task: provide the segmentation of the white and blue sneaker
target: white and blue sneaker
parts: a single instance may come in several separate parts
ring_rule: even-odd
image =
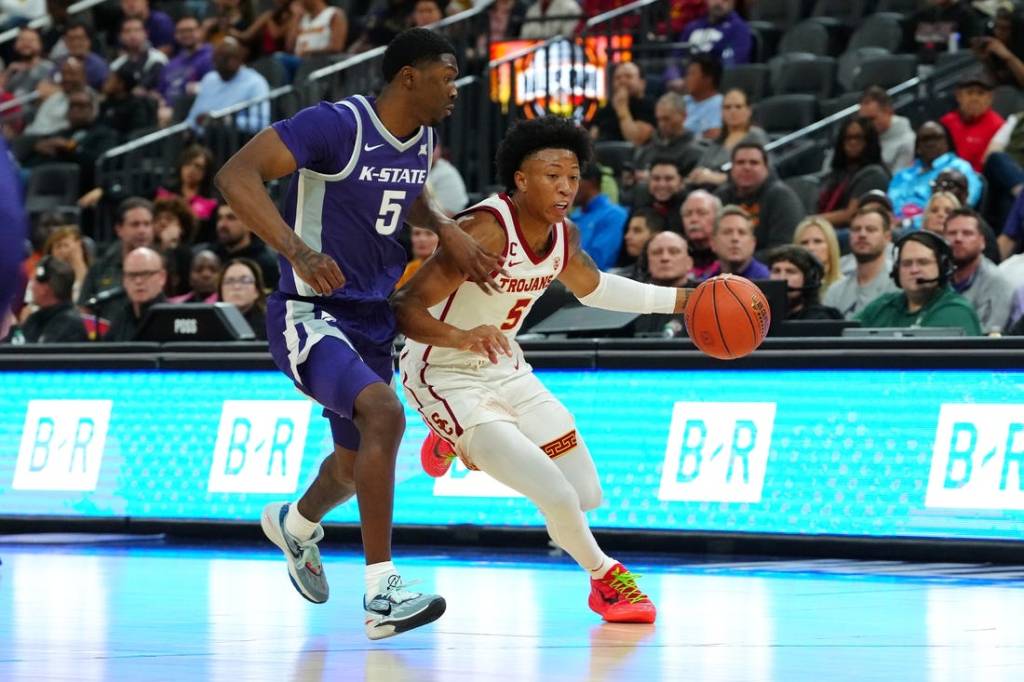
[[[374,640],[390,637],[437,620],[445,612],[446,604],[444,598],[438,595],[412,592],[403,589],[409,585],[403,583],[397,573],[382,577],[379,587],[379,592],[371,598],[364,596],[365,630],[369,639]]]
[[[269,503],[263,510],[261,520],[262,529],[269,540],[281,549],[287,559],[289,576],[294,587],[306,599],[317,604],[326,602],[329,596],[329,589],[317,544],[325,536],[321,525],[317,524],[314,534],[309,540],[300,541],[285,530],[285,519],[290,503]]]

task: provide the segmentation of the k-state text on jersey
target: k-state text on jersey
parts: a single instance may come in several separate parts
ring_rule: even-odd
[[[427,170],[423,169],[418,169],[383,167],[378,169],[376,166],[363,166],[360,170],[359,181],[384,182],[391,182],[413,184],[417,184],[421,185],[425,183],[427,178]]]

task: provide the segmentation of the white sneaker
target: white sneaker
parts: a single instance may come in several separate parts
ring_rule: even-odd
[[[317,544],[325,536],[321,525],[317,524],[314,534],[309,540],[300,541],[285,530],[285,520],[290,504],[278,502],[265,505],[261,519],[261,526],[268,539],[281,549],[287,559],[289,576],[293,585],[302,596],[313,603],[325,603],[329,596],[329,589]]]
[[[438,595],[417,593],[404,590],[406,586],[397,574],[391,574],[381,579],[378,594],[370,598],[364,595],[365,629],[368,638],[374,640],[390,637],[437,620],[445,612],[446,604],[444,598]]]

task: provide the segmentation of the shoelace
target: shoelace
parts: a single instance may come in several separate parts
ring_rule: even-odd
[[[388,588],[384,591],[383,596],[394,603],[401,603],[418,597],[420,594],[403,589],[419,583],[419,579],[404,583],[398,575],[394,575],[389,578],[389,583]]]
[[[317,543],[324,538],[324,531],[321,525],[317,525],[312,537],[306,540],[297,543],[302,553],[302,564],[309,563],[315,565],[318,569],[323,565],[319,558]],[[316,557],[316,561],[312,560]]]
[[[632,604],[638,603],[647,599],[646,595],[640,590],[636,582],[642,576],[627,571],[614,574],[608,582],[609,586],[616,590],[621,596]]]

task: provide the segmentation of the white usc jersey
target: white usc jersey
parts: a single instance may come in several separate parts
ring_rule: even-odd
[[[460,216],[481,210],[491,213],[505,232],[504,268],[509,274],[496,277],[502,292],[486,294],[473,282],[465,282],[445,300],[430,309],[432,316],[457,328],[467,330],[482,325],[493,325],[503,331],[513,346],[515,357],[520,358],[521,354],[514,339],[535,302],[561,273],[568,259],[568,242],[565,222],[553,224],[550,245],[546,255],[539,257],[534,254],[521,231],[510,197],[502,193],[490,197],[463,211]],[[409,340],[402,356],[412,362],[439,366],[475,364],[484,358],[479,354],[447,348],[429,346]]]

